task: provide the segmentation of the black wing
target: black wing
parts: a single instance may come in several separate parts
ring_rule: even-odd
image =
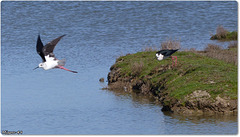
[[[44,58],[43,47],[44,47],[40,37],[40,35],[38,35],[37,43],[36,48],[37,52],[41,57],[44,63],[46,61],[45,56]]]
[[[156,53],[161,54],[165,57],[171,56],[171,55],[177,51],[179,50],[177,49],[175,50],[161,50]]]
[[[43,48],[43,52],[45,56],[49,55],[50,53],[51,58],[53,56],[54,57],[53,51],[55,47],[62,37],[66,36],[64,35],[63,35],[59,37],[46,44]]]

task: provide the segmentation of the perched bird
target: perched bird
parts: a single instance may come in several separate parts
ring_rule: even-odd
[[[37,67],[32,70],[34,70],[38,68],[43,68],[45,70],[53,69],[54,68],[58,68],[63,69],[74,73],[78,73],[75,71],[74,71],[67,69],[62,66],[64,66],[66,61],[65,59],[61,60],[58,60],[53,53],[53,51],[56,45],[60,40],[61,38],[65,36],[66,35],[63,35],[55,39],[48,43],[44,46],[41,40],[40,35],[38,35],[37,43],[36,48],[37,52],[40,56],[42,59],[42,63],[39,64],[38,67]]]
[[[177,60],[177,56],[172,56],[171,55],[177,51],[178,51],[178,49],[174,50],[170,50],[166,49],[165,50],[161,50],[157,52],[156,51],[156,56],[159,61],[160,61],[169,57],[171,56],[171,57],[173,62],[172,61],[172,66],[173,64],[174,61],[174,63],[176,67]],[[174,60],[175,58],[176,60],[176,61],[175,63]]]

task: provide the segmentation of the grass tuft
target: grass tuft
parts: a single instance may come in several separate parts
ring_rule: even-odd
[[[171,38],[169,39],[168,39],[165,41],[161,43],[161,48],[164,49],[180,49],[180,41],[175,39],[176,40],[172,40]]]
[[[133,76],[137,76],[142,72],[144,65],[145,64],[141,61],[139,62],[134,62],[131,66],[131,73]]]

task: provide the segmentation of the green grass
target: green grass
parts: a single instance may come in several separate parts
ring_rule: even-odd
[[[238,38],[237,34],[238,36],[237,31],[231,31],[233,32],[228,32],[224,35],[217,35],[219,34],[214,35],[209,39],[214,40],[221,40],[226,41],[233,40],[237,40],[237,36]]]
[[[130,54],[125,56],[119,57],[116,62],[115,67],[120,68],[121,77],[131,77],[136,79],[140,79],[144,81],[150,81],[152,86],[156,90],[155,93],[164,92],[168,93],[172,97],[180,100],[183,99],[186,95],[190,94],[194,91],[199,90],[205,90],[210,94],[213,99],[219,96],[223,97],[226,96],[232,99],[237,99],[237,66],[226,62],[197,54],[190,52],[177,51],[174,55],[178,57],[178,64],[176,67],[172,67],[171,58],[159,61],[155,58],[155,53],[157,53],[153,51],[147,52],[139,52],[134,54]],[[135,67],[134,63],[143,63],[140,73],[133,73],[134,67]]]

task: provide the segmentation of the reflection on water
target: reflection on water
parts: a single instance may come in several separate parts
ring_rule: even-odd
[[[105,91],[110,92],[116,96],[120,98],[128,98],[130,99],[137,104],[141,105],[145,104],[149,104],[156,105],[160,103],[152,96],[146,95],[144,95],[139,93],[133,92],[129,92],[122,90],[113,90],[115,91],[109,90],[107,90]]]
[[[175,114],[173,114],[169,112],[163,112],[166,116],[170,116],[171,118],[178,119],[180,123],[183,123],[185,121],[190,121],[195,124],[208,123],[215,123],[228,122],[232,123],[237,122],[237,116],[229,115],[205,115],[191,116],[187,116]]]
[[[238,116],[226,115],[208,115],[192,116],[188,116],[172,114],[168,112],[164,112],[164,113],[169,119],[173,119],[173,121],[167,121],[167,123],[171,125],[172,124],[174,123],[176,126],[176,128],[179,128],[183,130],[187,130],[189,132],[185,133],[187,132],[178,131],[170,129],[169,132],[172,132],[172,134],[217,134],[237,134],[238,130],[238,126],[239,125],[233,124],[238,122],[237,117]]]
[[[159,108],[159,112],[163,113],[162,114],[162,117],[164,117],[164,126],[167,131],[168,134],[194,134],[192,135],[201,134],[236,134],[237,132],[238,127],[236,123],[238,122],[237,117],[237,115],[221,115],[215,114],[195,115],[187,116],[179,114],[174,114],[170,112],[161,112]],[[119,99],[125,100],[127,99],[131,99],[132,101],[131,103],[136,107],[143,106],[141,105],[149,106],[151,103],[151,106],[157,106],[161,107],[160,103],[155,100],[154,97],[140,94],[139,93],[131,92],[127,92],[123,90],[116,90],[112,91],[108,90],[104,90],[105,92],[109,92],[113,94]]]

